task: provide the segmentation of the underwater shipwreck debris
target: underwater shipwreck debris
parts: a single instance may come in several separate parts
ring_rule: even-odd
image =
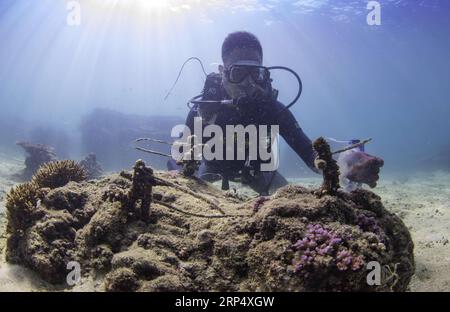
[[[103,170],[101,165],[97,162],[97,158],[95,154],[93,153],[89,153],[84,159],[79,162],[80,166],[83,167],[86,173],[87,179],[96,179],[100,177],[103,173]]]
[[[16,143],[16,144],[24,149],[28,155],[25,160],[25,168],[23,172],[23,178],[28,180],[32,177],[34,173],[38,170],[40,166],[46,163],[53,161],[57,159],[57,157],[54,151],[53,147],[47,145],[41,144],[35,144],[28,142],[21,141]]]
[[[69,261],[78,261],[82,269],[81,283],[94,274],[101,279],[97,290],[117,291],[406,291],[414,269],[413,244],[409,232],[401,220],[384,209],[380,198],[370,191],[360,190],[338,196],[326,196],[319,198],[309,189],[293,185],[284,186],[272,196],[241,200],[198,180],[165,172],[153,171],[139,160],[131,172],[123,172],[87,182],[71,182],[56,188],[44,188],[33,182],[20,185],[10,191],[7,202],[8,216],[7,260],[31,268],[47,281],[69,289],[65,282],[68,271],[65,267]],[[395,267],[395,278],[388,278],[380,285],[367,285],[367,263],[377,260],[381,266]],[[152,203],[145,223],[138,215],[132,218],[123,203],[144,200],[145,204]],[[213,204],[222,210],[213,218]]]
[[[326,194],[332,195],[336,195],[337,191],[340,187],[339,182],[339,168],[336,161],[332,158],[332,154],[329,145],[323,137],[320,137],[313,142],[313,147],[318,155],[316,161],[316,167],[322,171],[323,177],[323,182],[317,194],[320,196]]]

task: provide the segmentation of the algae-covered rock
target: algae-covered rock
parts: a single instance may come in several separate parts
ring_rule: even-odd
[[[272,196],[249,199],[232,196],[202,181],[180,175],[143,169],[141,161],[133,172],[109,175],[100,180],[85,182],[71,182],[63,186],[51,189],[40,188],[37,184],[20,186],[25,191],[17,193],[18,187],[8,196],[9,227],[8,260],[29,267],[37,272],[46,280],[53,283],[64,283],[68,273],[67,262],[75,261],[80,263],[82,279],[96,275],[100,280],[98,290],[115,291],[405,291],[414,271],[413,245],[409,232],[399,218],[385,210],[379,197],[370,191],[360,190],[349,193],[338,192],[335,196],[327,194],[317,197],[317,190],[292,185],[284,187]],[[367,284],[368,263],[377,261],[385,273],[379,286]],[[149,205],[149,215],[143,218],[139,206]],[[30,215],[27,222],[20,222],[15,213]],[[149,185],[140,184],[138,193],[135,184],[146,180]],[[137,179],[136,174],[148,174]]]
[[[109,273],[106,277],[105,287],[107,291],[114,292],[127,292],[136,291],[139,287],[139,280],[137,275],[131,270],[127,268],[120,268]]]

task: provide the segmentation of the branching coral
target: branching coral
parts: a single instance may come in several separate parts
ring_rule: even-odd
[[[340,187],[339,182],[339,168],[336,162],[332,157],[332,154],[329,145],[323,137],[321,137],[314,141],[313,146],[318,155],[316,165],[321,171],[322,169],[323,179],[324,179],[321,187],[318,193],[319,196],[325,194],[336,195],[337,191]]]
[[[36,184],[32,183],[25,183],[17,186],[11,189],[11,191],[7,194],[6,207],[7,211],[8,227],[8,233],[14,233],[18,229],[26,229],[31,221],[31,215],[33,211],[36,208],[38,200],[38,190]]]
[[[39,208],[41,198],[45,195],[46,189],[39,189],[36,184],[29,182],[27,183],[21,184],[11,189],[7,195],[6,206],[8,223],[7,224],[6,260],[15,263],[21,263],[23,260],[22,248],[19,247],[25,236],[27,231],[32,227],[35,221],[43,216],[42,212]]]
[[[72,160],[63,160],[59,161],[55,161],[42,165],[33,177],[32,182],[36,184],[40,188],[50,188],[52,189],[64,186],[71,181],[80,182],[86,179],[86,173],[84,169],[78,164]]]

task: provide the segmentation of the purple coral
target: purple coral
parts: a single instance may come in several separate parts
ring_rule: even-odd
[[[364,260],[362,256],[361,255],[357,256],[353,255],[349,250],[342,250],[337,253],[336,259],[337,261],[336,265],[339,270],[344,271],[350,268],[354,271],[355,271],[361,268],[364,264]]]
[[[379,225],[377,221],[374,217],[366,215],[366,214],[361,212],[357,214],[356,219],[356,223],[360,230],[366,232],[371,232],[375,234],[381,242],[385,242],[386,237],[383,230]]]
[[[295,263],[296,268],[296,272],[308,276],[307,268],[316,268],[324,265],[329,266],[334,266],[340,271],[344,271],[350,269],[354,271],[359,270],[364,264],[364,257],[360,255],[356,255],[345,246],[347,241],[353,237],[338,234],[338,233],[325,227],[320,224],[309,224],[307,227],[307,231],[305,236],[292,245],[293,249],[298,252],[298,258]]]

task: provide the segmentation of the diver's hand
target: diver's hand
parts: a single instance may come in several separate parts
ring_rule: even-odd
[[[354,182],[360,183],[364,183],[368,185],[372,188],[376,186],[379,179],[379,175],[380,169],[384,164],[384,162],[381,158],[367,154],[366,152],[354,152],[349,154],[349,158],[347,161],[349,168],[349,170],[345,177]]]

